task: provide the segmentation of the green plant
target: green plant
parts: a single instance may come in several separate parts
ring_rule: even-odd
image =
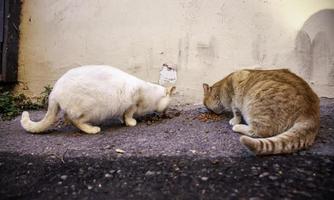
[[[32,101],[32,100],[23,94],[18,94],[20,95],[14,95],[13,98],[15,106],[21,111],[26,110],[31,110],[40,109],[41,107],[41,105]]]
[[[20,112],[20,111],[16,106],[14,101],[14,97],[10,92],[6,91],[7,92],[1,92],[0,95],[0,108],[1,118],[5,120],[8,120],[13,118],[19,114]]]
[[[27,110],[34,110],[43,108],[47,108],[49,95],[52,90],[52,86],[46,85],[48,86],[45,86],[43,91],[37,101],[37,102],[32,101],[32,99],[28,97],[23,94],[14,95],[13,93],[2,88],[0,88],[0,115],[2,120],[10,120],[19,115],[22,111]]]
[[[52,86],[48,85],[46,86],[44,86],[44,90],[41,93],[41,97],[39,99],[39,103],[43,108],[47,108],[48,106],[48,104],[49,96],[53,88]]]

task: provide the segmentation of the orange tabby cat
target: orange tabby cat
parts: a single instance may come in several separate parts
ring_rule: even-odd
[[[203,84],[204,92],[204,105],[210,110],[218,114],[225,110],[232,111],[234,116],[229,122],[233,126],[232,130],[243,134],[246,136],[241,136],[240,141],[257,155],[291,153],[306,148],[312,145],[318,132],[320,120],[320,114],[319,99],[306,82],[301,78],[286,69],[278,70],[243,70],[232,73],[211,87],[207,84]],[[242,116],[247,124],[240,124]]]

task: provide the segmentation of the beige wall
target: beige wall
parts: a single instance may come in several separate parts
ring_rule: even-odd
[[[45,85],[52,84],[67,70],[80,65],[93,64],[105,64],[112,65],[148,81],[159,82],[161,69],[164,63],[177,69],[178,101],[183,102],[196,103],[201,101],[203,81],[211,84],[237,69],[248,67],[272,68],[287,67],[305,78],[320,96],[334,97],[334,0],[226,0],[62,0],[24,0],[22,14],[19,63],[19,91],[34,96],[39,95]]]

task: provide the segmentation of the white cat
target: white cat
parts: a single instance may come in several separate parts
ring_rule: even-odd
[[[135,126],[137,122],[133,117],[134,114],[141,115],[154,111],[163,112],[169,105],[171,95],[175,89],[174,86],[168,88],[141,80],[114,67],[102,65],[92,65],[90,66],[84,66],[72,69],[66,73],[56,82],[52,91],[49,97],[49,105],[48,110],[44,118],[38,122],[34,122],[30,120],[29,115],[26,111],[22,113],[21,124],[24,129],[29,132],[36,133],[42,132],[55,122],[59,108],[63,110],[65,114],[65,118],[85,133],[94,134],[100,132],[100,127],[91,125],[90,123],[99,123],[106,119],[113,117],[123,117],[124,121],[127,126]]]

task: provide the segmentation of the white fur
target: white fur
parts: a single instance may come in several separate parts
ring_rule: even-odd
[[[56,83],[49,97],[49,106],[47,114],[41,122],[33,122],[29,119],[29,115],[26,111],[22,115],[21,124],[26,131],[33,132],[41,132],[46,130],[55,120],[59,107],[64,111],[66,116],[70,120],[79,128],[85,132],[90,133],[95,133],[100,131],[99,127],[90,126],[88,123],[99,123],[108,118],[115,117],[124,117],[127,125],[132,126],[137,123],[132,117],[133,114],[138,115],[142,115],[149,112],[156,111],[163,112],[167,107],[170,100],[170,92],[164,87],[141,80],[114,67],[101,65],[92,65],[90,66],[84,66],[72,69],[63,75]]]

